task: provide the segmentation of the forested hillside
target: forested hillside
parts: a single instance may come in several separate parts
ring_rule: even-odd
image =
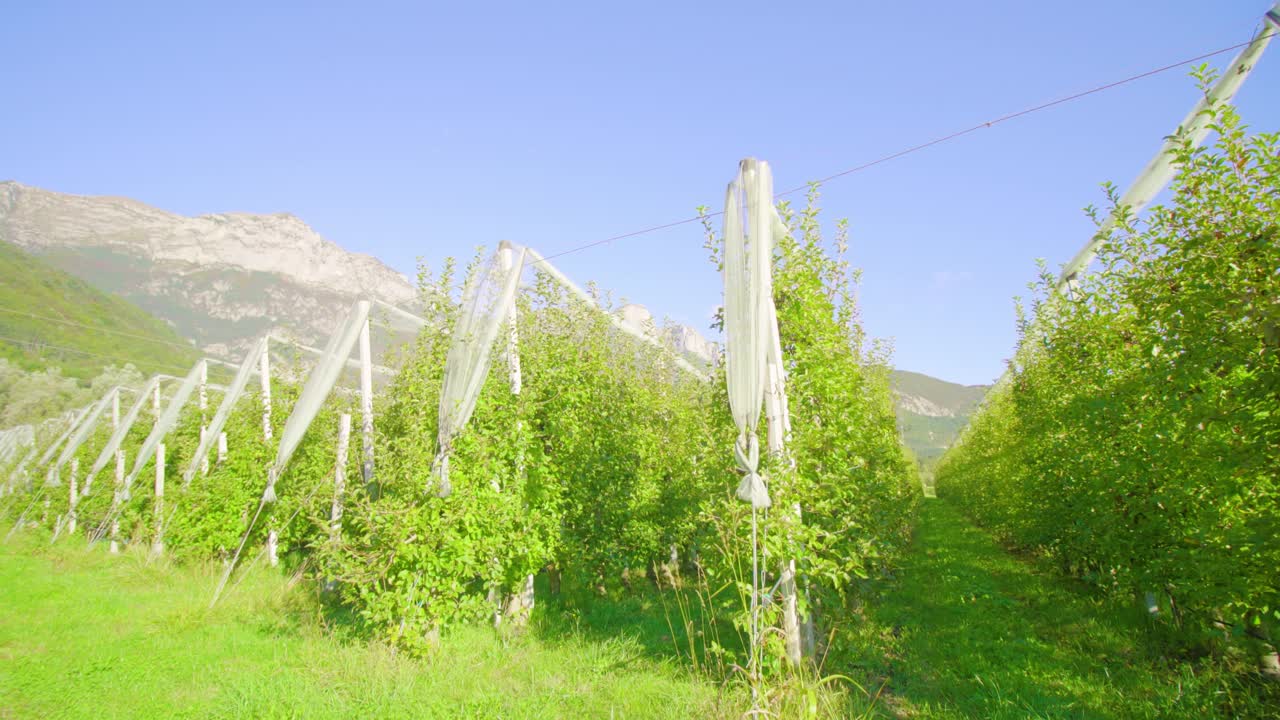
[[[86,404],[117,384],[139,387],[145,375],[157,373],[183,374],[197,358],[197,350],[163,323],[127,301],[99,291],[80,280],[50,266],[7,242],[0,241],[0,428],[40,421],[63,411]]]
[[[0,356],[28,373],[58,366],[64,375],[85,382],[100,374],[105,366],[131,363],[144,373],[184,371],[196,358],[196,349],[159,320],[123,299],[110,296],[26,253],[8,242],[0,242]]]

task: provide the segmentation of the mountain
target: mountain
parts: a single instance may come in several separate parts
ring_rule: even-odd
[[[178,334],[190,338],[214,355],[237,356],[252,340],[273,329],[312,344],[322,343],[354,298],[375,299],[401,306],[413,303],[417,293],[408,279],[371,256],[348,252],[324,238],[292,214],[223,213],[190,217],[169,213],[128,198],[75,196],[38,189],[10,181],[0,183],[0,239],[11,243],[102,290],[120,296],[169,323]]]
[[[956,384],[914,372],[896,370],[891,374],[896,399],[898,421],[905,445],[910,447],[922,463],[929,464],[941,456],[968,422],[969,416],[976,410],[990,386]]]
[[[28,373],[52,366],[61,367],[62,375],[86,382],[100,374],[106,366],[132,364],[145,373],[184,374],[197,357],[196,348],[163,322],[121,298],[109,295],[5,242],[0,242],[0,357]]]
[[[178,334],[192,339],[211,354],[237,358],[250,342],[269,331],[321,346],[337,320],[354,299],[375,299],[404,308],[416,304],[416,290],[407,278],[370,256],[348,252],[324,238],[298,218],[288,214],[225,213],[188,217],[169,213],[128,198],[76,196],[44,190],[9,181],[0,183],[0,241],[7,241],[102,290],[124,298],[168,322]],[[684,326],[656,327],[648,311],[637,304],[620,309],[621,318],[638,329],[668,338],[685,357],[707,364],[714,348],[697,330]]]
[[[170,213],[127,198],[77,196],[38,189],[10,181],[0,183],[0,241],[12,242],[40,260],[82,281],[73,292],[65,274],[50,285],[52,294],[82,299],[60,302],[56,297],[17,305],[5,303],[0,307],[46,307],[65,318],[88,324],[105,322],[104,315],[119,313],[123,326],[181,343],[179,336],[189,338],[210,354],[233,358],[269,330],[315,345],[322,345],[338,319],[354,299],[374,299],[406,308],[416,302],[416,290],[409,280],[373,257],[349,252],[322,237],[293,214],[224,213],[189,217]],[[916,373],[896,370],[893,377],[903,438],[924,463],[936,458],[953,440],[985,393],[986,386],[963,386]],[[617,309],[621,319],[633,327],[670,341],[690,362],[708,364],[717,350],[697,329],[675,324],[658,325],[645,307],[633,304]],[[149,370],[167,362],[162,353],[180,349],[152,342],[152,355],[134,362]],[[145,342],[121,344],[106,337],[75,339],[144,353]],[[18,278],[26,272],[15,264],[0,270],[5,278]],[[72,342],[65,334],[41,336],[49,343]],[[94,288],[118,297],[84,298]],[[105,300],[122,300],[122,310],[106,310]],[[76,372],[90,372],[93,363],[73,364]],[[147,320],[139,308],[165,321]],[[15,279],[13,293],[33,292],[19,288]],[[81,315],[71,305],[86,308]]]
[[[659,324],[645,306],[633,303],[624,305],[616,311],[621,320],[630,327],[665,341],[687,360],[696,366],[706,366],[710,364],[716,351],[716,345],[708,340],[696,329],[689,326],[673,323]]]

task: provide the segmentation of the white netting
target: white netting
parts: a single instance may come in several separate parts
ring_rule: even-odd
[[[449,458],[453,441],[466,425],[473,411],[488,371],[492,348],[500,327],[508,315],[524,264],[525,249],[515,251],[514,261],[505,267],[502,261],[502,251],[512,252],[508,246],[497,252],[476,275],[469,279],[464,291],[462,307],[453,333],[452,342],[447,358],[439,409],[438,452],[433,467],[437,496],[448,497],[452,489],[449,477]]]
[[[735,455],[744,476],[736,495],[756,508],[768,508],[771,503],[766,483],[759,473],[759,446],[757,428],[769,378],[768,365],[777,334],[773,304],[771,278],[773,247],[774,210],[771,172],[766,162],[748,159],[740,164],[739,173],[727,190],[724,226],[724,253],[726,370],[730,408],[739,433],[735,446]],[[781,382],[781,363],[775,371],[777,382]],[[746,229],[744,233],[743,194],[745,198]]]
[[[369,314],[370,302],[360,301],[355,304],[341,325],[330,337],[307,381],[281,433],[276,458],[268,472],[268,482],[263,498],[268,503],[276,501],[275,484],[288,463],[315,417],[319,412],[342,372]]]
[[[64,432],[51,444],[47,448],[40,458],[37,464],[37,468],[47,465],[52,459],[55,453],[62,445],[78,428],[93,407],[92,404],[83,408],[64,414],[64,417],[70,416],[70,423]]]
[[[19,449],[33,444],[35,440],[35,425],[21,425],[0,431],[0,464],[7,462],[17,456]]]
[[[142,408],[149,400],[160,380],[159,375],[151,378],[139,392],[135,401],[115,429],[86,476],[86,490],[90,487],[97,474],[113,460],[116,450],[120,447],[136,420]]]
[[[194,365],[179,387],[158,419],[139,450],[132,470],[126,477],[124,485],[123,499],[128,500],[133,482],[151,460],[158,445],[176,424],[183,407],[189,399],[198,384],[204,360],[200,360]]]
[[[1128,207],[1133,217],[1140,213],[1174,177],[1178,169],[1175,165],[1175,149],[1185,140],[1196,146],[1200,145],[1212,129],[1207,109],[1212,106],[1231,102],[1260,57],[1272,37],[1280,31],[1280,23],[1275,19],[1278,9],[1272,9],[1249,45],[1241,51],[1209,90],[1198,102],[1178,126],[1181,132],[1169,136],[1162,145],[1160,150],[1142,170],[1118,201],[1118,207]],[[1089,242],[1063,267],[1056,290],[1065,294],[1070,291],[1079,274],[1087,268],[1110,233],[1118,218],[1110,213],[1104,220]],[[1269,21],[1277,27],[1268,27]]]
[[[195,473],[216,443],[227,420],[236,403],[244,393],[250,378],[258,363],[266,347],[266,339],[256,343],[246,356],[225,394],[221,403],[206,431],[197,449],[183,475],[184,484],[190,483]]]
[[[56,475],[60,470],[71,458],[92,432],[97,421],[121,389],[117,386],[108,391],[98,402],[93,405],[65,446],[50,471]]]
[[[788,403],[786,393],[786,374],[782,353],[774,304],[769,302],[770,318],[768,324],[771,334],[766,369],[765,407],[768,424],[768,442],[770,452],[775,455],[783,453],[790,431],[790,424]]]

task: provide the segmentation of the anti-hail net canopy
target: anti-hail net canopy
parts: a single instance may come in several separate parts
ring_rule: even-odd
[[[90,486],[98,473],[109,463],[131,429],[144,405],[151,396],[160,381],[160,376],[153,376],[139,392],[135,401],[113,432],[107,443],[99,454],[92,467],[86,477],[86,487]]]
[[[79,426],[69,440],[54,465],[51,472],[56,475],[60,470],[71,458],[92,432],[96,423],[106,408],[112,401],[113,397],[120,391],[118,386],[112,388],[95,403],[86,417],[80,422]]]
[[[338,380],[369,316],[370,306],[369,301],[359,301],[354,305],[342,324],[330,337],[307,381],[281,433],[276,458],[268,472],[268,484],[263,496],[264,502],[274,502],[276,498],[275,484]]]
[[[766,484],[759,472],[760,455],[757,427],[767,388],[774,396],[770,402],[770,415],[784,416],[785,397],[781,397],[782,368],[780,347],[775,350],[777,332],[771,279],[775,217],[771,172],[768,163],[748,158],[740,164],[739,172],[727,191],[724,227],[725,332],[726,336],[726,375],[731,412],[739,433],[733,450],[744,476],[737,490],[737,496],[757,508],[768,508],[771,502]],[[770,356],[776,354],[778,362],[770,378]],[[779,448],[783,436],[778,433]]]
[[[70,423],[66,430],[51,444],[42,455],[36,467],[42,467],[50,462],[58,448],[75,432],[94,406],[93,404],[67,414],[71,416]]]
[[[27,424],[13,427],[0,432],[0,463],[6,462],[16,456],[19,449],[33,444],[35,440],[35,426]]]
[[[143,444],[135,460],[133,468],[125,480],[125,499],[127,499],[133,483],[151,459],[158,445],[176,424],[182,409],[190,397],[200,379],[204,361],[196,362],[171,399]]]
[[[507,319],[524,265],[525,252],[523,248],[514,251],[514,261],[508,264],[502,261],[503,250],[510,252],[514,249],[505,244],[468,282],[464,290],[462,306],[454,331],[446,363],[439,409],[438,452],[433,467],[437,496],[448,497],[453,489],[449,479],[449,458],[454,440],[470,419],[488,371],[493,345],[501,326]]]
[[[253,346],[247,354],[206,431],[197,449],[183,475],[183,484],[190,483],[195,473],[216,442],[236,403],[244,393],[251,376],[266,348],[267,342],[265,338]]]

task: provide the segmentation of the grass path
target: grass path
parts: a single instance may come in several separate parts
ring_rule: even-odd
[[[487,628],[462,628],[445,636],[439,655],[428,660],[407,659],[325,623],[304,593],[288,592],[284,578],[268,573],[253,575],[213,611],[206,610],[218,568],[148,565],[134,553],[114,558],[76,546],[0,545],[0,720],[16,718],[586,718],[736,717],[742,698],[726,696],[673,663],[656,660],[632,637],[595,638],[569,632],[550,637],[533,633],[505,641]]]
[[[896,581],[867,605],[867,643],[872,653],[863,666],[879,670],[888,681],[880,711],[891,717],[932,718],[1202,718],[1251,715],[1254,698],[1231,698],[1231,685],[1210,665],[1164,660],[1153,646],[1146,620],[1138,610],[1074,587],[1034,563],[1009,554],[944,500],[925,500],[910,554]],[[1232,702],[1247,709],[1224,712],[1222,707]]]
[[[425,661],[398,656],[321,613],[310,593],[290,591],[284,578],[273,572],[253,573],[212,612],[205,607],[219,572],[215,566],[148,565],[138,553],[113,558],[77,543],[54,546],[32,540],[0,546],[0,718],[498,718],[739,718],[747,704],[740,688],[727,690],[700,678],[674,660],[665,614],[647,595],[622,603],[540,613],[531,632],[516,638],[502,638],[486,627],[464,627],[447,633],[437,655]],[[867,584],[862,617],[841,631],[825,672],[854,679],[877,695],[867,712],[856,692],[835,716],[914,718],[934,720],[1024,718],[1278,718],[1279,692],[1249,686],[1214,662],[1165,658],[1140,610],[1073,586],[1028,560],[1011,555],[944,500],[925,500],[912,546],[895,579]],[[783,716],[811,717],[803,706]]]

